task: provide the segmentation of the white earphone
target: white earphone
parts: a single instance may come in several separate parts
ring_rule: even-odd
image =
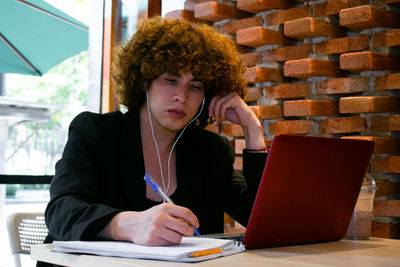
[[[188,123],[186,124],[175,141],[171,149],[169,154],[167,166],[168,170],[168,179],[167,188],[165,185],[164,177],[162,167],[158,145],[155,136],[152,122],[152,118],[150,110],[149,98],[147,90],[146,91],[146,101],[148,114],[150,125],[153,141],[155,145],[159,164],[163,187],[165,193],[167,194],[170,187],[170,160],[175,146],[187,127],[189,125],[199,117],[203,110],[205,103],[205,97],[203,98],[201,106],[199,111],[195,117]]]

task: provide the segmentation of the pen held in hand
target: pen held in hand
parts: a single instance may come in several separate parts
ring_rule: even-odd
[[[150,175],[146,173],[144,177],[144,180],[148,183],[155,193],[157,193],[161,195],[161,196],[164,200],[165,201],[170,204],[174,204],[174,203],[162,190],[158,184],[154,181]],[[196,236],[200,237],[200,233],[199,233],[198,229],[193,226],[191,226],[193,229]]]

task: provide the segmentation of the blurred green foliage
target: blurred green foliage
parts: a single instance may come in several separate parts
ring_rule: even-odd
[[[25,75],[9,74],[6,75],[6,97],[10,99],[32,102],[55,104],[59,105],[58,109],[53,115],[50,121],[43,121],[21,122],[9,127],[6,155],[6,173],[11,174],[54,174],[54,165],[61,156],[67,138],[68,126],[73,117],[85,109],[87,103],[88,81],[89,72],[88,69],[88,51],[85,51],[64,61],[53,68],[41,77]],[[46,188],[47,185],[34,185],[40,188]],[[25,185],[21,185],[21,188],[25,188]]]

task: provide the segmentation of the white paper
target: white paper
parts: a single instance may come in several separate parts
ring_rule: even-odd
[[[65,252],[91,254],[106,256],[111,256],[129,258],[154,259],[160,260],[175,261],[192,262],[205,260],[233,254],[241,252],[245,250],[244,246],[232,240],[208,238],[188,237],[183,237],[182,241],[179,245],[163,246],[145,246],[134,244],[129,242],[109,241],[54,241],[52,251],[57,252]],[[189,257],[191,253],[215,248],[222,248],[222,252],[198,257]]]

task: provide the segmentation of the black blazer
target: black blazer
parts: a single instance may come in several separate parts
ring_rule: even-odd
[[[128,210],[141,211],[158,204],[146,198],[146,185],[143,178],[145,173],[140,132],[139,111],[128,111],[127,113],[115,112],[104,114],[97,114],[86,112],[79,114],[72,122],[69,129],[69,137],[61,159],[57,162],[55,175],[50,188],[50,201],[46,209],[45,218],[49,233],[45,242],[56,240],[99,240],[98,234],[118,212]],[[234,152],[227,139],[198,127],[188,128],[176,145],[177,188],[171,197],[176,204],[190,208],[198,218],[200,223],[199,230],[201,234],[223,232],[223,216],[224,210],[242,224],[246,226],[266,159],[266,153],[248,153],[244,150],[244,166],[243,175],[233,169]]]

